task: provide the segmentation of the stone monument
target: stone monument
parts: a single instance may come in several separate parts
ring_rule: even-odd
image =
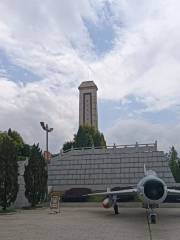
[[[18,161],[18,180],[19,188],[16,200],[13,205],[16,208],[29,207],[30,205],[30,203],[29,203],[27,198],[25,196],[25,188],[24,175],[25,167],[28,163],[28,159],[27,157],[25,161]]]
[[[95,127],[97,130],[98,128],[98,122],[97,103],[97,91],[98,89],[96,85],[93,81],[86,81],[81,83],[78,89],[79,89],[79,126],[87,125]]]
[[[156,171],[159,177],[161,177],[166,183],[168,187],[172,187],[176,184],[170,170],[168,161],[164,152],[157,149],[157,142],[149,144],[138,144],[136,141],[136,144],[128,145],[117,145],[104,147],[80,148],[81,149],[73,148],[63,152],[62,149],[60,153],[53,157],[51,162],[48,166],[48,186],[52,187],[54,191],[65,191],[74,188],[89,188],[93,191],[100,190],[106,190],[107,187],[113,188],[114,187],[126,187],[136,185],[140,179],[144,176],[144,164],[146,164],[147,169],[151,169]],[[98,89],[96,85],[93,81],[87,81],[81,83],[79,87],[79,126],[88,125],[93,126],[98,129],[97,98],[97,91]]]

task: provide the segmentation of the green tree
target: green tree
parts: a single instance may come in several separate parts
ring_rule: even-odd
[[[18,157],[17,153],[17,149],[14,143],[10,137],[6,134],[4,132],[0,137],[0,205],[2,206],[3,210],[5,210],[16,200],[18,189],[18,166],[17,161]]]
[[[104,135],[94,128],[94,127],[86,125],[87,126],[80,126],[78,130],[77,134],[74,135],[74,137],[73,141],[66,142],[63,146],[63,150],[65,151],[71,149],[72,147],[72,146],[76,148],[93,147],[91,146],[98,147],[106,147],[106,142],[104,138]]]
[[[20,134],[16,131],[13,130],[12,132],[11,128],[9,128],[8,131],[8,136],[11,137],[11,138],[16,146],[18,150],[19,149],[22,149],[24,145],[24,143],[23,139]]]
[[[176,182],[180,182],[180,161],[178,157],[178,154],[174,146],[172,146],[170,150],[168,156],[169,154],[169,162],[170,168],[174,177],[174,178]]]
[[[30,155],[28,164],[25,168],[24,176],[25,184],[25,195],[28,200],[31,204],[32,207],[36,206],[38,203],[44,201],[47,193],[47,164],[42,154],[42,152],[39,147],[39,144],[35,145],[35,143],[30,150]]]
[[[90,146],[94,145],[94,147],[99,147],[106,146],[106,142],[104,138],[104,135],[94,128],[95,127],[90,126],[86,125],[88,126],[80,126],[77,133],[74,137],[74,143],[75,147],[92,147]]]
[[[6,136],[7,138],[7,133],[5,132],[0,132],[0,141],[1,143]]]
[[[106,146],[106,142],[104,138],[104,135],[101,133],[97,131],[95,134],[94,139],[94,146],[97,147],[102,146]]]
[[[30,145],[26,144],[23,139],[21,135],[16,131],[15,130],[11,130],[11,128],[9,128],[7,133],[8,135],[12,140],[16,146],[18,151],[18,157],[19,159],[17,160],[25,160],[25,157],[29,157],[30,151]]]
[[[30,145],[26,144],[24,144],[21,150],[21,155],[27,157],[29,157],[30,153],[30,149],[31,149]]]
[[[93,137],[91,133],[90,132],[88,127],[80,126],[77,133],[74,137],[74,145],[76,148],[87,147],[92,147],[93,143],[94,145],[93,141]]]
[[[63,151],[66,151],[72,148],[73,146],[74,148],[74,142],[72,141],[68,141],[64,143],[63,146]]]

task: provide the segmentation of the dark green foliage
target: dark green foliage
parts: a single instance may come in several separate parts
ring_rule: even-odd
[[[168,155],[169,155],[169,164],[173,175],[176,182],[180,182],[180,159],[178,158],[178,154],[174,147],[175,146],[172,146]]]
[[[104,135],[102,133],[98,132],[96,132],[93,139],[94,139],[94,146],[97,147],[102,146],[106,146],[106,142],[104,138]]]
[[[5,138],[7,137],[7,132],[0,132],[0,141],[1,143],[4,139]]]
[[[91,131],[88,130],[92,130],[88,128],[90,127],[87,128],[87,127],[80,126],[77,133],[74,137],[74,144],[75,148],[88,147],[92,147],[93,143],[93,137]]]
[[[74,146],[74,142],[72,141],[68,141],[70,142],[65,142],[63,145],[63,151],[66,151],[70,149]]]
[[[21,157],[29,157],[30,151],[30,147],[29,145],[24,143],[23,139],[20,134],[16,131],[13,130],[12,132],[11,128],[9,128],[8,133],[9,137],[12,139],[18,150],[19,161],[20,160],[21,162],[21,159],[25,159]]]
[[[36,206],[38,203],[44,201],[46,196],[47,190],[47,164],[43,156],[38,144],[36,145],[34,144],[31,149],[30,152],[30,156],[28,164],[25,168],[24,176],[25,184],[25,195],[31,204],[32,207]]]
[[[74,135],[74,140],[69,142],[66,142],[63,146],[63,150],[65,151],[72,148],[72,146],[75,148],[79,148],[90,147],[94,146],[95,147],[102,147],[102,146],[106,147],[106,142],[104,138],[104,135],[94,128],[95,127],[90,126],[86,125],[88,126],[80,126],[78,130],[77,134]]]
[[[26,156],[27,158],[30,154],[30,147],[31,149],[30,145],[26,144],[25,143],[21,149],[21,156]]]
[[[14,143],[10,137],[7,134],[3,133],[0,137],[0,205],[2,206],[3,210],[5,210],[16,200],[18,189],[18,166],[17,161],[18,157],[17,154],[17,149]]]
[[[16,209],[14,208],[10,208],[12,207],[9,208],[5,210],[1,209],[0,212],[0,216],[2,213],[2,215],[6,214],[4,215],[11,213],[15,213],[16,211]]]
[[[95,127],[89,126],[80,126],[78,130],[77,135],[74,136],[74,145],[76,148],[85,147],[90,147],[94,146],[95,147],[99,147],[106,146],[106,142],[104,138],[104,135],[94,128]]]
[[[11,138],[15,145],[16,145],[17,149],[19,149],[23,148],[24,144],[24,142],[22,138],[18,132],[10,130],[12,129],[10,127],[8,131],[8,136]]]

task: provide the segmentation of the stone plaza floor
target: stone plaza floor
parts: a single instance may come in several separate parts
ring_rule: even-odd
[[[135,239],[142,240],[180,240],[180,208],[163,208],[157,209],[158,217],[158,222],[154,225],[148,225],[147,220],[146,211],[141,208],[119,208],[120,214],[118,215],[114,215],[113,210],[108,208],[108,210],[98,207],[89,207],[61,207],[61,214],[50,214],[50,210],[46,208],[33,210],[21,210],[14,214],[6,215],[0,215],[0,240],[137,240]]]

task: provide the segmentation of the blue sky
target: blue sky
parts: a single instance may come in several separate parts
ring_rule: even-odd
[[[178,117],[177,110],[179,109],[171,109],[163,110],[156,112],[147,112],[142,110],[146,107],[144,104],[132,97],[129,97],[127,103],[123,103],[123,105],[121,101],[104,100],[100,100],[99,103],[99,116],[100,114],[99,125],[103,128],[101,129],[106,129],[111,127],[112,123],[114,124],[118,118],[123,120],[127,118],[132,119],[142,119],[150,122],[156,124],[167,124],[165,123],[174,124],[178,124],[179,120],[179,115]]]
[[[99,22],[92,22],[94,21],[84,19],[85,27],[86,27],[92,41],[93,45],[93,50],[94,50],[97,57],[102,57],[112,50],[114,43],[114,42],[116,35],[116,31],[115,26],[120,26],[120,23],[119,23],[114,20],[114,16],[112,11],[111,10],[111,6],[109,2],[105,1],[103,7],[101,11],[97,13],[100,17],[100,18]]]
[[[57,153],[64,142],[72,138],[78,127],[78,86],[83,81],[92,80],[98,85],[98,101],[99,129],[105,134],[108,144],[132,144],[137,141],[142,143],[158,141],[159,148],[167,151],[171,145],[175,145],[180,150],[180,103],[180,52],[179,48],[180,36],[178,29],[180,28],[180,18],[179,14],[180,4],[178,0],[168,1],[118,0],[79,0],[75,1],[69,0],[63,1],[54,0],[53,4],[48,0],[41,1],[33,0],[26,3],[22,0],[1,0],[0,5],[0,65],[0,126],[2,131],[10,127],[20,132],[27,143],[31,144],[38,141],[44,149],[44,135],[39,124],[42,119],[55,128],[50,137],[50,150]]]
[[[20,65],[14,64],[11,59],[11,55],[10,57],[3,49],[0,49],[0,72],[2,71],[1,70],[6,72],[6,74],[9,80],[13,81],[17,83],[19,83],[21,82],[25,84],[28,82],[36,81],[40,80],[40,77],[36,74],[35,74],[27,69]],[[0,76],[2,76],[1,73],[0,73]]]

